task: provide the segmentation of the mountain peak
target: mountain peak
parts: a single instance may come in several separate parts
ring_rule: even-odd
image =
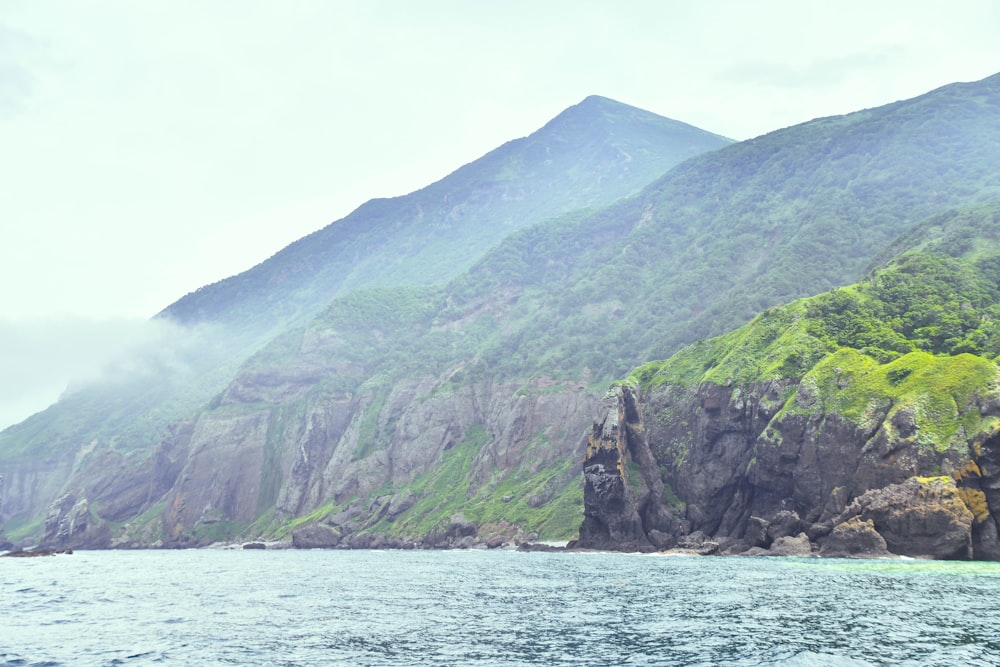
[[[550,121],[550,124],[568,116],[600,114],[636,114],[664,120],[670,120],[652,112],[602,96],[593,94],[586,97],[578,103],[567,108]]]
[[[594,94],[586,96],[577,106],[583,105],[594,106],[617,106],[635,108],[608,97]]]
[[[710,137],[728,144],[734,140],[704,130],[683,122],[669,118],[647,110],[596,94],[591,94],[578,103],[567,108],[546,124],[539,132],[563,129],[575,132],[585,130],[590,133],[615,126],[617,131],[619,125],[626,124],[632,126],[629,131],[652,131],[662,133],[692,132],[706,137]],[[598,136],[607,136],[598,132]]]

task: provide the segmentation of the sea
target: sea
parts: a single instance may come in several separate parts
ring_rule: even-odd
[[[1000,564],[940,561],[706,557],[604,553],[527,553],[505,550],[431,551],[367,551],[205,549],[178,551],[85,551],[48,557],[0,559],[0,666],[110,665],[824,665],[1000,665]]]

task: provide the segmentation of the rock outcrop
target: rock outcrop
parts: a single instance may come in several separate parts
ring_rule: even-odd
[[[832,531],[820,551],[820,556],[852,558],[884,557],[890,555],[885,539],[878,532],[875,527],[874,522],[870,519],[863,521],[856,515],[846,521],[839,523]]]
[[[912,410],[884,403],[871,403],[862,424],[823,407],[818,388],[786,382],[765,382],[750,386],[663,384],[644,390],[630,381],[612,387],[590,432],[584,464],[586,516],[581,527],[580,547],[608,549],[686,548],[693,533],[723,545],[723,553],[810,555],[861,557],[896,555],[943,559],[1000,559],[997,525],[1000,520],[1000,439],[993,415],[1000,414],[1000,396],[982,392],[956,410],[974,412],[979,430],[965,432],[963,441],[935,447],[920,439]]]
[[[294,547],[299,549],[322,548],[334,548],[340,543],[342,535],[335,527],[323,524],[313,524],[296,529],[292,533],[292,542]]]
[[[629,460],[627,428],[630,422],[626,415],[633,406],[627,403],[628,395],[618,394],[614,398],[622,400],[606,400],[602,406],[603,420],[595,426],[587,445],[584,468],[585,499],[584,520],[581,527],[579,543],[591,548],[649,549],[652,545],[644,530],[637,500],[631,490],[631,476],[627,468]]]
[[[40,546],[45,550],[83,548],[107,548],[110,544],[111,532],[108,525],[93,518],[88,500],[68,493],[56,500],[52,505],[45,521],[45,535]]]
[[[905,482],[867,491],[853,501],[843,513],[834,520],[836,525],[855,519],[873,524],[875,530],[884,540],[888,551],[900,555],[939,559],[969,559],[973,556],[972,537],[973,514],[960,495],[952,477],[917,478],[913,476]]]

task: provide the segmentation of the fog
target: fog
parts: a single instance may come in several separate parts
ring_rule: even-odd
[[[162,374],[165,368],[176,373],[186,372],[182,354],[198,338],[195,333],[164,320],[121,319],[51,318],[22,321],[0,319],[0,429],[13,425],[48,407],[67,391],[73,391],[96,381],[111,381],[141,374]]]

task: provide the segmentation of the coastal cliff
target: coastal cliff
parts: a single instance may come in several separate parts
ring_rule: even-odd
[[[47,548],[166,547],[202,546],[242,534],[294,540],[296,546],[467,546],[497,538],[500,544],[526,538],[532,531],[569,532],[582,502],[574,463],[582,455],[577,425],[596,409],[594,394],[578,383],[558,384],[543,379],[529,385],[481,383],[452,390],[429,376],[393,385],[388,391],[364,390],[349,394],[305,396],[291,406],[265,402],[260,392],[277,392],[276,384],[257,377],[253,384],[245,377],[216,408],[192,422],[177,425],[151,458],[128,470],[126,461],[97,460],[70,480],[69,491],[50,505],[42,545]],[[308,389],[286,377],[282,395]],[[507,517],[518,517],[516,527]]]
[[[799,535],[807,538],[799,555],[877,555],[881,552],[917,557],[1000,560],[1000,474],[1000,435],[996,418],[1000,413],[995,374],[986,386],[955,414],[961,420],[973,420],[980,426],[945,448],[919,442],[919,421],[912,406],[873,405],[863,424],[820,410],[807,388],[778,382],[743,387],[702,384],[694,387],[664,386],[646,390],[623,382],[610,391],[590,434],[583,468],[585,480],[585,517],[577,547],[642,551],[683,546],[729,553],[769,553]],[[856,546],[864,536],[846,534],[865,527],[874,539],[869,546]]]
[[[769,310],[738,331],[685,348],[669,360],[644,365],[609,390],[589,434],[584,463],[585,511],[578,547],[641,550],[681,547],[705,552],[800,555],[898,555],[935,558],[1000,560],[1000,382],[992,311],[996,287],[987,257],[970,263],[917,253],[902,258],[859,285]],[[890,316],[900,306],[906,314]]]

